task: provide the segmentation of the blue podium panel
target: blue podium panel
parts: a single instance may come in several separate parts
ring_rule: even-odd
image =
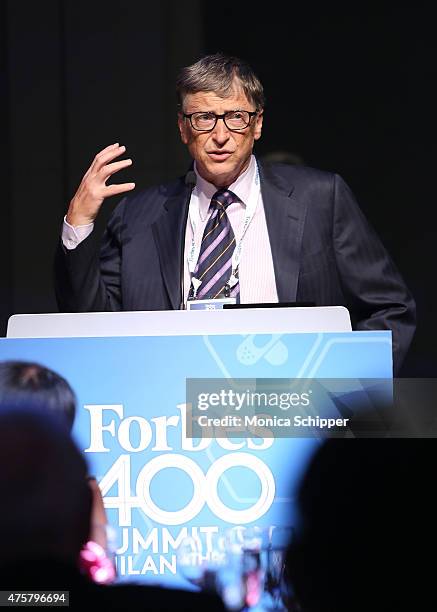
[[[79,399],[74,435],[101,487],[110,523],[115,527],[118,547],[117,562],[119,576],[187,586],[178,572],[177,547],[188,534],[200,540],[207,557],[213,534],[236,525],[253,526],[292,525],[294,521],[293,492],[305,466],[318,441],[314,438],[291,438],[191,439],[186,436],[186,378],[270,378],[323,378],[390,379],[392,375],[391,332],[351,332],[347,333],[304,334],[137,337],[95,338],[0,339],[0,359],[36,361],[58,372],[70,382]]]

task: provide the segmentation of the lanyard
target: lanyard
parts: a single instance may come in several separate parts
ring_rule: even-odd
[[[258,167],[256,164],[256,169],[254,183],[251,188],[249,197],[246,203],[245,215],[242,228],[241,235],[235,248],[232,258],[232,271],[229,283],[231,287],[238,281],[238,270],[241,258],[243,240],[250,224],[255,214],[261,193]],[[202,240],[202,236],[198,236],[196,231],[199,226],[201,221],[200,214],[199,199],[195,189],[192,196],[189,207],[189,215],[192,231],[191,245],[188,254],[188,267],[193,280],[193,276],[199,256]]]

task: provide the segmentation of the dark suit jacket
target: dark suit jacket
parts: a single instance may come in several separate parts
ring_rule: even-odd
[[[266,166],[260,165],[261,188],[273,259],[279,302],[314,302],[317,306],[344,305],[350,310],[354,330],[392,330],[395,373],[404,358],[415,329],[415,304],[399,273],[380,241],[360,210],[349,188],[338,175],[303,167],[277,164]],[[101,247],[91,235],[74,250],[68,251],[60,244],[56,260],[56,290],[59,308],[64,312],[179,309],[181,300],[182,243],[185,231],[188,189],[182,178],[172,183],[157,186],[124,198],[117,207],[109,222]]]

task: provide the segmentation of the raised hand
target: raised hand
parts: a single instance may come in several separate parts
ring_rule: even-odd
[[[127,159],[110,163],[111,162],[125,152],[126,148],[116,143],[105,148],[96,155],[91,165],[85,174],[76,193],[70,203],[67,215],[67,222],[72,226],[85,225],[94,222],[96,217],[105,198],[135,189],[135,183],[131,182],[129,183],[106,185],[108,178],[118,171],[131,165],[133,160]]]

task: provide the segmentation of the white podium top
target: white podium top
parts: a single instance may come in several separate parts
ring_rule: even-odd
[[[330,307],[249,308],[209,311],[147,311],[61,314],[20,314],[11,316],[8,322],[7,337],[12,338],[80,337],[130,336],[251,334],[333,332],[347,332],[352,330],[348,309],[340,306]]]

